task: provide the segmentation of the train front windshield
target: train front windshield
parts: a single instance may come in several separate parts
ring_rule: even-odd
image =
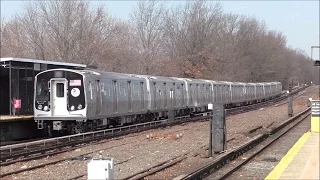
[[[36,85],[36,100],[40,100],[45,101],[49,100],[49,93],[48,82],[46,82],[42,79],[43,80],[38,81]]]

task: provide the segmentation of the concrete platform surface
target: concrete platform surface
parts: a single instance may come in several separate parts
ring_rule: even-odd
[[[320,133],[306,132],[296,143],[281,160],[277,166],[275,167],[265,179],[268,180],[281,179],[285,180],[290,179],[320,179],[319,168],[319,139]]]

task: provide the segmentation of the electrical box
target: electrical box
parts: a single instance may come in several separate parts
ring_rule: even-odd
[[[114,179],[114,159],[112,158],[101,158],[97,159],[93,158],[88,164],[87,171],[88,174],[87,175],[88,180],[107,180]]]

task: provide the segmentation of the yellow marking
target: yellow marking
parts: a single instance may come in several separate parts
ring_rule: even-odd
[[[0,120],[3,121],[17,120],[21,120],[28,119],[33,117],[33,115],[29,115],[31,116],[0,116]]]
[[[312,117],[311,115],[311,131],[314,132],[319,133],[320,131],[320,117]]]
[[[279,178],[284,171],[293,159],[296,154],[297,154],[300,149],[308,139],[310,137],[311,133],[312,132],[308,132],[304,134],[295,144],[281,160],[277,165],[269,174],[265,179],[266,180],[272,180],[279,179]]]

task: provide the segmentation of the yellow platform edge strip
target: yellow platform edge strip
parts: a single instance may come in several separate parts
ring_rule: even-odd
[[[308,139],[310,137],[311,133],[312,132],[307,132],[301,137],[300,138],[294,145],[281,160],[277,165],[269,174],[265,179],[266,180],[274,180],[279,179],[282,174],[287,167],[293,159],[300,149]]]
[[[311,131],[317,133],[319,133],[320,131],[320,117],[312,117],[311,115]]]

